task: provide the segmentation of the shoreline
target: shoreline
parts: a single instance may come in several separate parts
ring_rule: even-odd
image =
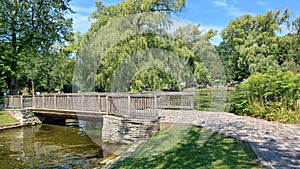
[[[7,130],[16,128],[25,127],[25,126],[19,123],[14,123],[16,124],[12,124],[4,125],[0,126],[0,132],[4,130]]]
[[[29,112],[23,112],[20,110],[11,111],[9,110],[1,109],[1,111],[2,111],[6,114],[12,118],[16,120],[16,122],[15,123],[11,123],[5,124],[0,126],[0,132],[4,130],[7,130],[17,128],[29,126],[35,126],[42,123],[34,116],[28,116]]]

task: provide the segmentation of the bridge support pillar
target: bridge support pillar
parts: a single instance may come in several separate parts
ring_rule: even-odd
[[[135,142],[139,140],[147,139],[157,131],[159,130],[159,121],[156,119],[144,119],[126,118],[109,115],[105,115],[103,116],[103,120],[102,137],[103,141],[113,141],[129,143]]]

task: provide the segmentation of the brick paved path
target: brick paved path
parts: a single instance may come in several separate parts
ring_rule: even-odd
[[[210,130],[241,140],[248,142],[256,154],[259,159],[266,168],[300,168],[300,126],[283,124],[244,116],[237,116],[230,113],[190,111],[186,111],[162,110],[158,112],[161,117],[161,122],[169,122],[186,123],[204,127]]]

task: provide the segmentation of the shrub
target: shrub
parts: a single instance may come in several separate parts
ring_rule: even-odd
[[[231,100],[231,107],[230,111],[235,113],[239,115],[246,115],[263,118],[267,120],[275,121],[288,122],[294,122],[300,119],[299,116],[299,106],[297,103],[300,97],[300,76],[298,73],[297,75],[291,72],[268,72],[270,73],[263,74],[259,73],[254,75],[251,75],[246,82],[241,83],[233,93]]]

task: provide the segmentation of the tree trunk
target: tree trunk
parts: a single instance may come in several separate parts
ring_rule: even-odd
[[[32,94],[34,97],[35,93],[34,82],[32,78],[31,80],[31,84],[32,90]]]
[[[16,77],[10,76],[12,77],[8,77],[6,81],[8,86],[9,91],[8,94],[11,95],[17,95],[19,94],[18,90],[18,86]]]

